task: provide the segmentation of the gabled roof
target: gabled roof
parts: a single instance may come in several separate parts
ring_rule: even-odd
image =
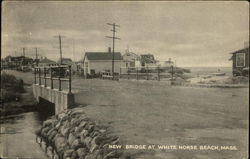
[[[57,63],[54,61],[46,58],[39,61],[41,62],[38,63],[48,63],[46,64]]]
[[[141,55],[141,62],[148,63],[156,63],[156,62],[153,55],[151,54],[145,54]]]
[[[67,61],[72,62],[72,59],[68,58],[62,58],[62,61]]]
[[[123,56],[128,55],[133,55],[137,57],[138,57],[140,56],[135,53],[131,52],[127,52],[123,54]]]
[[[246,53],[249,53],[249,47],[245,48],[235,51],[229,54],[241,53],[244,52]]]
[[[86,56],[88,59],[89,60],[112,60],[113,56],[113,53],[105,52],[86,52],[85,55],[84,60]],[[121,60],[123,59],[120,52],[115,52],[114,55],[114,60]]]

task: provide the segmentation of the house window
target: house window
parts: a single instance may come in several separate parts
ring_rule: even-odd
[[[239,53],[237,54],[236,55],[236,67],[244,67],[245,65],[245,54],[243,53]]]
[[[91,69],[90,72],[91,75],[94,75],[95,74],[95,70],[93,69]]]
[[[85,62],[85,68],[88,68],[88,62]]]

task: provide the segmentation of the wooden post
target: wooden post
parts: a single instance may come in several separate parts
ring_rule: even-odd
[[[148,65],[146,68],[146,78],[148,81],[149,77],[148,79],[148,74],[149,70],[148,69]]]
[[[120,71],[119,78],[121,78],[121,74],[122,70],[121,71],[122,68],[120,66]]]
[[[41,68],[39,68],[39,85],[41,85]]]
[[[129,80],[129,66],[127,72],[128,77],[127,77]]]
[[[44,67],[44,86],[47,87],[46,78],[46,67]]]
[[[61,91],[61,67],[59,65],[59,91]]]
[[[36,85],[36,69],[38,68],[34,68],[34,82]]]
[[[50,80],[51,78],[51,89],[53,89],[53,72],[52,67],[50,67],[51,75]]]
[[[71,94],[71,66],[69,66],[69,94]]]
[[[171,66],[171,78],[173,81],[173,66]]]
[[[138,67],[136,67],[136,80],[138,80]]]
[[[158,81],[160,81],[160,71],[159,67],[157,67],[158,73]]]

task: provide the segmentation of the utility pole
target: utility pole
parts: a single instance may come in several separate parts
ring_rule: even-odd
[[[115,50],[114,52],[115,48],[115,39],[119,39],[119,40],[121,39],[115,36],[116,31],[116,27],[120,27],[121,26],[114,24],[116,23],[110,24],[112,23],[107,23],[107,25],[109,25],[113,26],[113,29],[111,31],[113,32],[113,36],[112,37],[108,36],[105,37],[110,38],[113,40],[113,48],[112,53],[113,51],[112,60],[112,75],[114,79],[114,56]]]
[[[23,48],[23,55],[25,58],[25,48]]]
[[[59,36],[54,36],[59,38],[59,42],[60,56],[60,64],[62,64],[62,51],[61,42],[61,38],[65,36],[61,36],[59,33]]]
[[[38,59],[37,48],[35,48],[36,54],[36,64],[38,67]]]

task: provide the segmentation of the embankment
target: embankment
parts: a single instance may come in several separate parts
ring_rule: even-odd
[[[3,116],[18,114],[26,112],[35,111],[36,109],[36,101],[32,94],[31,86],[26,84],[24,84],[23,80],[17,78],[13,75],[2,73],[1,76],[1,96],[0,100],[1,104],[0,111],[1,117],[5,117]]]
[[[89,118],[86,115],[81,108],[73,108],[75,109],[68,110],[55,116],[53,116],[49,119],[43,122],[41,129],[37,131],[37,141],[40,145],[43,150],[45,151],[49,158],[58,159],[106,159],[115,158],[117,159],[122,158],[122,151],[120,150],[109,149],[109,145],[119,144],[119,138],[113,134],[109,127],[99,125]]]

